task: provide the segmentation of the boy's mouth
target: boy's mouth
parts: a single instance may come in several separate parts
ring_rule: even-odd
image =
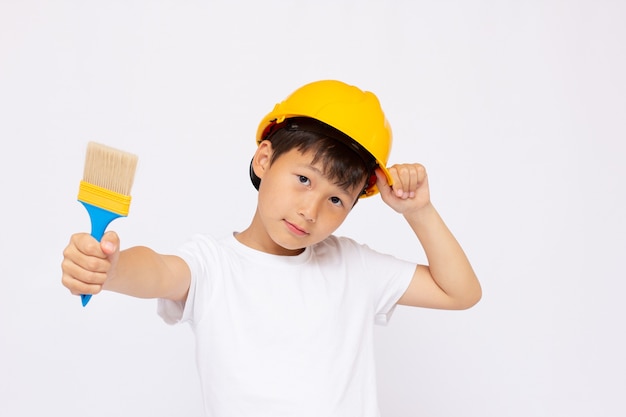
[[[286,220],[284,220],[285,223],[288,229],[293,233],[299,236],[309,235],[308,234],[308,232],[304,229],[303,229],[292,223]]]

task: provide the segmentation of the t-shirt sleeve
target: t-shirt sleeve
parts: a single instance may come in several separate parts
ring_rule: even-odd
[[[414,264],[407,264],[403,266],[403,272],[397,276],[397,278],[384,287],[383,291],[378,303],[375,318],[375,324],[380,325],[387,325],[391,318],[399,300],[405,292],[410,283],[416,267]]]
[[[366,245],[361,246],[364,267],[373,289],[373,298],[375,315],[374,320],[375,324],[380,325],[387,325],[392,316],[398,301],[405,292],[411,281],[417,265],[415,262],[400,259],[388,254],[384,254],[376,251],[370,248]]]
[[[191,278],[189,291],[186,299],[183,303],[165,299],[158,299],[157,306],[157,313],[167,324],[174,324],[188,322],[193,323],[201,314],[202,303],[197,303],[196,300],[198,294],[208,290],[209,283],[207,277],[210,273],[207,271],[208,267],[206,253],[215,247],[208,238],[198,235],[182,246],[176,251],[176,255],[182,258],[187,264],[190,270]]]

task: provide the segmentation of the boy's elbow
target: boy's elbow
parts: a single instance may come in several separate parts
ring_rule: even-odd
[[[479,284],[473,290],[468,292],[459,303],[459,310],[466,310],[476,305],[482,298],[482,289]]]

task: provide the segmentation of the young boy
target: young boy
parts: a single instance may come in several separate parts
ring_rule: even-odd
[[[403,164],[385,168],[391,145],[391,130],[375,95],[332,79],[310,83],[296,90],[262,120],[257,133],[258,146],[250,165],[251,180],[258,190],[258,205],[248,229],[222,238],[197,235],[172,255],[159,254],[146,247],[135,247],[120,251],[119,237],[108,231],[99,243],[88,234],[74,234],[64,252],[62,283],[74,294],[95,294],[104,289],[139,297],[158,298],[158,312],[167,323],[189,322],[196,336],[197,360],[207,416],[315,416],[378,416],[373,343],[373,322],[386,323],[396,304],[443,309],[467,309],[480,300],[481,287],[463,251],[430,202],[427,174],[420,164]],[[379,193],[386,204],[404,216],[424,249],[429,265],[420,265],[377,252],[350,239],[332,235],[360,199]]]

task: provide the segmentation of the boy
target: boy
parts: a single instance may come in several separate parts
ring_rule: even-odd
[[[74,234],[64,252],[62,283],[74,294],[94,294],[104,289],[139,297],[158,298],[158,312],[167,323],[190,322],[196,337],[197,359],[206,413],[210,416],[360,416],[378,416],[373,345],[373,322],[385,323],[396,304],[445,309],[468,309],[481,298],[481,287],[463,251],[430,202],[427,174],[420,164],[403,164],[385,168],[391,144],[391,130],[375,95],[332,79],[309,83],[294,92],[263,119],[257,133],[258,146],[250,164],[250,176],[259,193],[256,211],[248,228],[221,239],[197,235],[172,255],[163,255],[141,246],[120,251],[120,240],[114,232],[108,232],[99,243],[87,234]],[[350,239],[333,235],[359,199],[379,193],[386,204],[405,217],[427,255],[429,265],[419,265],[377,252]]]

